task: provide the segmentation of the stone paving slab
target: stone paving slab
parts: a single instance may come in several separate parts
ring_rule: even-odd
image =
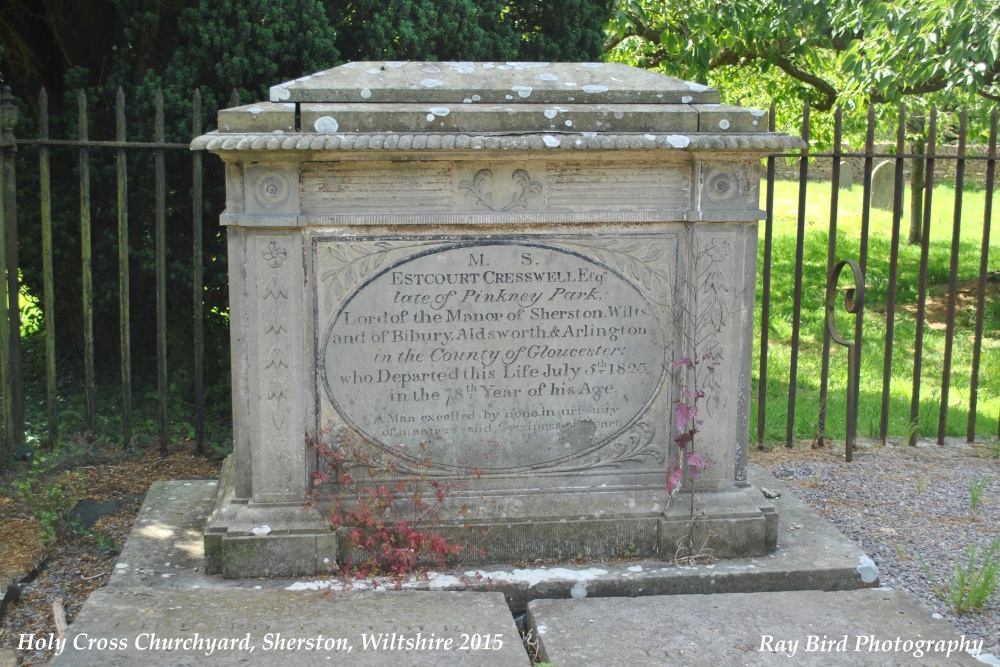
[[[431,573],[428,579],[406,583],[405,588],[421,590],[498,590],[504,593],[512,610],[523,610],[530,600],[540,598],[590,597],[801,590],[848,590],[877,585],[878,574],[873,562],[854,544],[802,502],[780,481],[761,469],[750,465],[750,480],[756,485],[783,492],[781,497],[771,501],[779,514],[778,548],[774,553],[755,558],[720,560],[713,564],[683,567],[656,560],[576,563],[570,562],[539,565],[491,565],[475,569],[465,568],[453,572]],[[304,590],[338,589],[340,583],[330,578],[304,579],[230,580],[204,573],[201,533],[215,494],[215,481],[154,482],[121,555],[109,585],[178,588],[252,588]]]
[[[929,665],[984,665],[965,651],[983,646],[961,635],[949,622],[932,618],[930,609],[902,590],[865,589],[856,591],[828,592],[806,591],[766,593],[736,593],[719,596],[689,595],[636,598],[612,598],[577,600],[535,600],[528,605],[528,628],[537,636],[540,657],[558,667],[584,665],[627,665],[631,667],[682,665],[688,667],[802,665],[873,667]]]
[[[151,487],[108,586],[92,595],[70,628],[70,647],[74,637],[128,640],[128,651],[64,651],[52,665],[193,665],[266,664],[266,660],[280,659],[283,664],[322,664],[328,657],[347,665],[483,665],[528,664],[510,612],[524,610],[530,601],[542,598],[580,598],[653,596],[716,592],[787,590],[852,590],[877,583],[877,570],[861,550],[789,492],[781,482],[760,469],[751,467],[751,482],[783,493],[774,503],[780,516],[777,552],[760,558],[723,560],[714,564],[683,567],[659,561],[557,563],[534,566],[496,565],[477,570],[430,573],[428,578],[405,583],[403,591],[346,593],[337,579],[228,579],[204,573],[202,530],[215,496],[216,482],[203,480],[158,482]],[[478,635],[481,647],[485,636],[502,634],[500,650],[415,652],[405,656],[388,655],[395,649],[365,650],[362,635],[381,635],[391,644],[394,631],[401,642],[418,632],[461,638],[460,634]],[[238,648],[205,656],[194,652],[142,650],[151,640],[144,633],[162,638],[225,637],[245,638],[256,647],[252,654]],[[354,647],[350,653],[294,651],[278,654],[264,649],[266,635],[280,632],[286,638],[340,638]],[[632,646],[640,657],[651,643],[646,641]],[[630,616],[617,619],[609,627],[621,628]],[[728,596],[701,597],[721,604]],[[600,662],[562,662],[566,664],[605,664]]]
[[[71,627],[64,650],[50,661],[53,667],[109,667],[113,665],[171,667],[281,664],[289,667],[334,664],[350,667],[401,665],[420,667],[452,666],[526,667],[530,664],[502,593],[443,593],[383,592],[333,596],[327,593],[242,589],[189,590],[115,587],[103,589],[93,594]]]

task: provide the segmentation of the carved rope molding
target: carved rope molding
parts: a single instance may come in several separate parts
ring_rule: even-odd
[[[409,151],[430,150],[606,150],[641,149],[692,150],[717,150],[759,152],[798,150],[806,147],[800,138],[777,134],[759,133],[737,134],[599,134],[589,135],[565,133],[554,136],[550,134],[524,135],[408,134],[348,134],[334,135],[296,134],[224,134],[213,133],[196,138],[191,144],[191,150],[205,150],[222,153],[238,151],[315,151],[348,150],[360,151],[399,150]]]

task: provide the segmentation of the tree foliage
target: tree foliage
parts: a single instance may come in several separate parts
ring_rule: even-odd
[[[49,93],[51,137],[62,139],[77,136],[77,91],[87,90],[90,139],[114,140],[114,106],[117,87],[125,89],[128,139],[153,141],[155,90],[164,89],[167,142],[187,143],[191,138],[194,88],[201,87],[203,132],[213,129],[217,110],[227,105],[234,87],[244,102],[267,99],[267,87],[351,60],[596,60],[602,54],[611,0],[281,0],[5,0],[0,8],[0,79],[11,85],[23,104],[18,136],[32,137],[38,110],[36,91],[44,85]],[[114,153],[91,150],[97,362],[112,375],[118,350],[116,193]],[[150,292],[155,269],[152,159],[147,152],[130,152],[128,158],[132,336],[138,376],[149,377],[139,365],[154,343],[155,300]],[[179,150],[167,154],[168,299],[172,383],[184,369],[172,361],[190,359],[189,343],[191,259],[190,156]],[[53,211],[57,266],[56,322],[59,351],[77,350],[81,343],[79,215],[75,150],[57,148],[51,150],[60,187],[54,188]],[[223,209],[224,190],[218,186],[205,191],[203,244],[206,258],[205,299],[208,327],[210,375],[225,378],[227,289],[224,233],[212,219]],[[20,150],[18,171],[21,266],[25,286],[34,294],[41,294],[37,150]],[[209,183],[221,181],[221,164],[213,158],[204,160]]]
[[[801,87],[816,108],[826,111],[841,102],[897,102],[910,95],[959,90],[1000,101],[1000,5],[993,0],[908,0],[860,2],[853,0],[643,0],[620,0],[616,7],[607,46],[617,57],[689,79],[707,81],[714,72],[730,67],[740,67],[750,77],[778,70]]]

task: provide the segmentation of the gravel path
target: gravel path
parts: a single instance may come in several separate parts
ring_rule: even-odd
[[[917,446],[866,446],[856,453],[851,464],[844,463],[842,449],[790,450],[757,453],[751,458],[788,483],[795,493],[857,544],[879,565],[882,586],[907,590],[919,597],[964,633],[984,640],[984,652],[1000,655],[1000,590],[995,592],[983,610],[956,615],[935,594],[920,564],[926,565],[938,582],[949,582],[954,571],[954,561],[967,562],[967,547],[975,544],[980,552],[1000,536],[1000,459],[993,458],[993,445],[968,445],[963,442],[949,442],[944,448],[924,441]],[[978,508],[972,509],[970,483],[987,478],[979,497]]]

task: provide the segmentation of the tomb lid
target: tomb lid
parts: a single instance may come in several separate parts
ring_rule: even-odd
[[[770,151],[802,148],[801,140],[769,131],[766,111],[720,104],[719,90],[630,66],[612,63],[440,62],[352,62],[272,87],[269,101],[219,111],[217,131],[193,140],[192,149],[206,149],[223,154],[246,151],[412,150],[489,149],[516,150],[557,149],[664,149]]]
[[[373,104],[438,103],[446,104],[480,103],[515,104],[660,104],[719,103],[719,91],[706,86],[616,63],[466,62],[382,62],[352,62],[270,88],[270,102],[331,102]]]

